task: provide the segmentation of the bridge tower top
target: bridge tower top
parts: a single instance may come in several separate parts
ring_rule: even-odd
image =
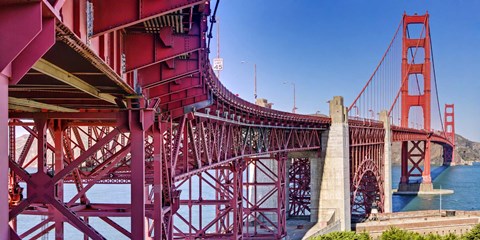
[[[404,14],[403,19],[402,57],[401,72],[401,126],[404,127],[409,127],[409,116],[410,108],[417,106],[421,107],[423,111],[424,130],[431,131],[431,64],[430,60],[431,54],[431,45],[429,27],[429,17],[428,13],[424,15],[408,15]],[[417,86],[424,91],[416,93],[409,92],[409,87]],[[411,32],[409,27],[414,25],[421,26],[420,32]],[[423,78],[423,88],[420,87],[422,76]],[[412,84],[416,81],[416,85]]]

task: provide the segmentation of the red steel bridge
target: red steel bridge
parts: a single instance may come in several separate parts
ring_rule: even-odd
[[[439,105],[428,15],[404,15],[385,54],[360,94],[350,106],[344,108],[342,98],[336,97],[331,102],[330,117],[294,114],[257,106],[238,97],[223,86],[213,72],[208,56],[218,3],[207,0],[71,0],[2,0],[0,4],[0,112],[0,154],[0,187],[5,194],[0,196],[0,239],[37,239],[53,231],[56,239],[64,239],[66,225],[71,225],[83,239],[106,239],[106,228],[130,239],[278,239],[286,236],[286,216],[308,215],[323,208],[335,208],[327,200],[344,204],[335,210],[344,229],[349,228],[351,217],[357,219],[368,216],[374,206],[380,211],[391,211],[391,143],[400,141],[402,169],[399,191],[431,190],[430,149],[433,143],[443,145],[445,165],[453,161],[454,134],[453,105],[446,105],[444,116]],[[113,201],[99,201],[88,191],[100,184],[124,184],[129,201],[118,203],[113,186],[103,193]],[[324,185],[330,177],[334,186],[341,186],[339,200],[322,193],[332,190]],[[332,164],[346,170],[323,175],[313,168],[314,164],[328,170]],[[75,187],[73,196],[64,194],[67,183]],[[27,132],[23,142],[15,141],[18,134]],[[24,215],[39,221],[22,223]]]

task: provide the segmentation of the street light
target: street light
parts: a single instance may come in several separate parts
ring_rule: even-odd
[[[355,104],[353,107],[355,110],[355,116],[357,120],[359,117],[359,111],[357,106]]]
[[[283,82],[283,84],[287,84],[289,83],[293,85],[293,106],[292,113],[296,113],[296,109],[299,109],[296,106],[296,95],[295,84],[294,82],[290,82],[287,81]]]
[[[257,97],[257,76],[256,63],[253,63],[254,67],[254,98],[256,101]],[[242,64],[246,64],[249,62],[245,61],[241,61]]]
[[[371,109],[367,110],[371,113],[371,119],[374,120],[375,120],[374,111]]]

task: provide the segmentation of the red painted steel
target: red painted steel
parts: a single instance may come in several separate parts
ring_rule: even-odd
[[[450,163],[455,163],[455,150],[454,152],[455,144],[455,123],[454,104],[445,104],[444,117],[444,122],[445,128],[444,126],[445,134],[446,138],[450,141],[451,145],[444,145],[444,164],[447,165],[452,164]]]
[[[427,132],[431,132],[431,64],[430,60],[431,56],[429,17],[428,13],[421,16],[417,15],[409,16],[404,13],[403,22],[402,72],[401,99],[401,126],[405,128],[409,126],[409,113],[412,107],[419,106],[423,109],[423,127]],[[420,172],[423,183],[431,183],[430,168],[431,161],[430,154],[431,139],[428,136],[422,143],[415,141],[411,141],[410,147],[407,141],[402,143],[402,166],[401,183],[409,183],[410,177],[416,177],[419,173],[413,173],[418,170]],[[423,93],[418,93],[412,96],[409,92],[409,80],[411,76],[419,77],[417,75],[423,76]],[[414,24],[420,24],[422,29],[418,38],[410,38],[408,27]],[[423,48],[423,62],[415,62],[419,48]],[[414,53],[409,61],[411,47]],[[419,166],[423,162],[423,169]],[[411,162],[412,167],[408,168]]]
[[[292,158],[290,167],[288,170],[288,216],[306,216],[310,215],[310,208],[311,192],[310,185],[311,177],[310,166],[310,162],[309,158]]]
[[[9,133],[7,131],[6,124],[8,124],[8,95],[9,73],[8,69],[0,69],[0,126],[4,126],[0,128],[0,136],[2,136],[0,139],[0,158],[5,161],[0,161],[0,191],[4,193],[14,191],[18,192],[18,189],[15,184],[15,188],[9,187],[9,171],[8,162],[5,160],[10,158],[9,153],[8,145],[15,140],[11,139],[13,138],[8,139],[7,137]],[[10,230],[9,224],[9,215],[8,217],[10,199],[7,194],[2,194],[0,197],[0,239],[8,239]],[[13,201],[18,202],[18,198]]]
[[[308,158],[295,159],[287,175],[286,163],[288,151],[321,151],[320,135],[329,127],[330,119],[283,112],[257,106],[238,97],[223,86],[213,72],[208,59],[207,35],[211,1],[186,0],[166,1],[116,1],[94,0],[29,2],[12,0],[0,5],[0,31],[3,40],[0,46],[0,95],[4,97],[0,106],[0,125],[9,126],[9,139],[0,139],[0,147],[9,165],[1,175],[0,184],[10,193],[0,198],[0,239],[38,238],[54,230],[57,239],[62,239],[66,221],[84,235],[84,239],[104,239],[102,229],[96,229],[91,219],[98,218],[126,237],[134,239],[194,239],[198,238],[261,239],[279,239],[285,237],[287,210],[292,215],[309,214],[309,185],[302,179],[310,177]],[[383,169],[384,129],[378,121],[357,119],[350,121],[351,202],[353,214],[364,217],[370,213],[373,203],[383,210]],[[90,201],[88,191],[97,184],[130,184],[130,203],[101,203]],[[432,141],[452,146],[452,140],[441,133],[431,132],[425,123],[426,130],[392,127],[394,141]],[[30,68],[41,58],[61,68],[90,86],[82,88],[69,80],[62,82]],[[10,93],[17,98],[55,105],[73,110],[69,112],[52,111],[33,104],[25,106],[7,105]],[[18,214],[45,216],[43,220],[20,233],[16,225]],[[21,146],[15,144],[16,128],[23,128],[29,135]],[[105,101],[84,92],[92,89],[115,98],[115,103]],[[64,184],[74,184],[76,192],[69,200],[63,193]],[[129,218],[130,229],[126,229],[115,221],[115,217]],[[287,176],[290,181],[289,200],[291,207],[287,206]],[[407,22],[417,22],[420,17],[412,17]],[[21,181],[26,184],[26,194],[20,186]],[[16,147],[23,149],[16,155]],[[205,189],[213,190],[210,196]]]
[[[247,158],[247,176],[253,176],[253,180],[245,182],[243,186],[246,188],[250,196],[244,199],[244,213],[243,218],[244,220],[243,239],[280,239],[286,236],[286,165],[287,157],[285,153],[279,153],[266,157],[262,157],[261,159]],[[268,180],[258,181],[260,173],[268,178]],[[275,166],[272,170],[268,165]]]
[[[404,14],[403,21],[403,32],[402,63],[401,107],[401,127],[409,127],[409,112],[412,106],[420,106],[423,110],[424,129],[430,132],[431,118],[431,64],[430,60],[431,56],[429,18],[428,13],[422,16],[416,15],[411,16]],[[409,95],[409,78],[414,75],[419,75],[423,76],[423,94],[415,95]],[[422,24],[422,29],[418,39],[412,39],[408,34],[408,26],[415,24]],[[424,62],[414,62],[418,59],[417,54],[420,48],[422,48],[424,53]],[[408,62],[408,57],[411,48],[414,48],[414,54]]]
[[[377,206],[378,212],[383,212],[385,199],[383,184],[385,180],[384,171],[384,155],[385,131],[382,124],[371,124],[371,126],[364,126],[352,125],[349,127],[350,149],[350,164],[351,200],[351,208],[352,220],[359,221],[369,216],[373,206]]]

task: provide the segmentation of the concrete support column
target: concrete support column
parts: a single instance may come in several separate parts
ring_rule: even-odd
[[[384,124],[385,133],[384,148],[384,192],[385,196],[384,203],[384,212],[388,213],[392,213],[392,135],[390,125],[390,120],[388,116],[388,111],[381,111],[380,115],[380,119]]]
[[[322,132],[321,140],[322,142],[322,148],[319,156],[310,156],[311,194],[310,217],[310,221],[317,223],[305,234],[304,239],[315,234],[323,228],[340,220],[340,230],[345,231],[351,230],[350,184],[349,136],[347,109],[343,106],[343,97],[335,97],[330,102],[330,115],[332,123],[329,130]]]
[[[349,137],[347,110],[343,103],[343,97],[335,96],[330,102],[330,115],[332,123],[328,132],[328,139],[326,149],[325,161],[323,169],[323,173],[320,186],[319,209],[335,209],[335,220],[340,220],[340,227],[342,231],[349,231],[351,227],[350,187]]]
[[[313,155],[309,156],[310,162],[310,178],[311,176],[310,185],[311,196],[310,207],[310,222],[318,222],[321,226],[323,221],[325,226],[328,219],[325,219],[319,215],[319,211],[320,197],[321,192],[320,191],[324,170],[326,151],[329,131],[323,131],[321,135],[321,150],[320,155]]]
[[[9,232],[9,225],[8,190],[8,178],[9,174],[8,155],[8,147],[9,143],[8,138],[8,93],[9,73],[5,70],[0,73],[0,140],[0,192],[3,194],[0,194],[0,239],[10,239]]]

